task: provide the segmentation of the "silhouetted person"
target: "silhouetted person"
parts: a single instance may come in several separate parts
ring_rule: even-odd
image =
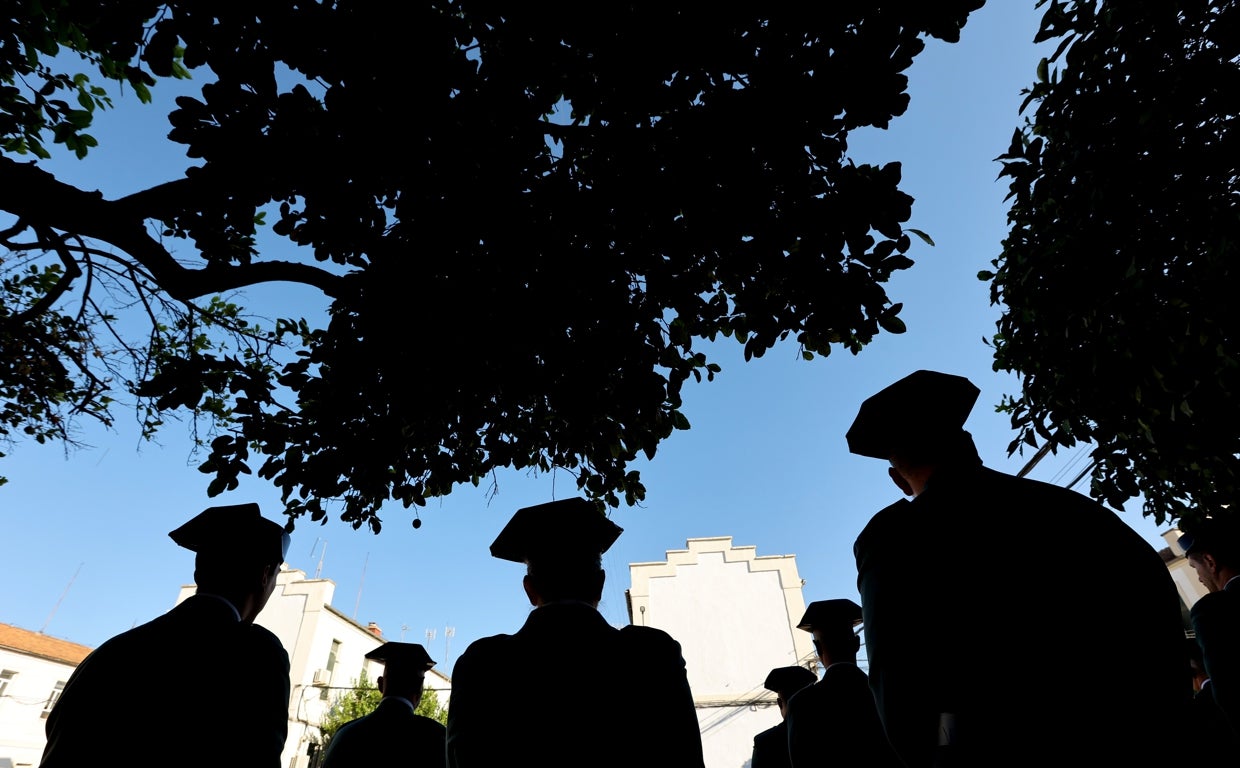
[[[447,761],[452,768],[492,768],[503,765],[549,768],[660,766],[671,768],[703,768],[699,726],[679,644],[663,631],[642,626],[611,627],[597,609],[605,578],[600,558],[622,531],[591,503],[576,498],[520,509],[490,546],[493,557],[527,564],[523,587],[533,609],[517,633],[479,639],[469,646],[455,664],[447,725]]]
[[[1194,692],[1187,723],[1186,735],[1180,742],[1186,745],[1185,753],[1219,764],[1240,764],[1240,743],[1214,699],[1200,646],[1195,638],[1186,638],[1185,642],[1189,652]]]
[[[875,514],[854,544],[872,689],[889,739],[906,765],[1040,766],[1064,764],[1159,765],[1179,758],[1171,739],[1161,737],[1185,711],[1191,692],[1178,594],[1166,566],[1155,550],[1112,512],[1076,492],[984,468],[964,423],[980,391],[966,378],[920,370],[865,400],[847,435],[850,452],[890,462],[889,477],[908,496]],[[1064,654],[1063,626],[1071,622],[1102,660],[1083,675],[1080,664]]]
[[[414,768],[443,768],[446,763],[444,726],[432,719],[415,713],[415,709],[422,697],[425,675],[435,664],[421,644],[388,642],[366,654],[366,658],[384,663],[384,674],[378,677],[377,684],[383,698],[374,712],[344,724],[331,739],[326,750],[321,768],[372,768],[379,766]]]
[[[854,629],[862,620],[861,607],[847,598],[811,602],[797,627],[812,634],[814,646],[824,667],[824,677],[794,695],[789,702],[787,720],[788,750],[793,768],[814,768],[818,766],[848,766],[852,768],[897,768],[899,763],[884,734],[866,674],[856,665],[860,641]]]
[[[1207,518],[1197,525],[1189,527],[1179,539],[1189,562],[1208,592],[1193,605],[1190,611],[1190,619],[1202,652],[1203,665],[1209,680],[1207,687],[1233,731],[1240,733],[1240,577],[1240,526],[1227,520]]]
[[[258,504],[210,507],[168,535],[179,545],[194,552],[196,593],[156,619],[115,636],[93,651],[74,671],[46,721],[47,741],[41,768],[72,768],[113,763],[140,768],[157,766],[279,768],[287,730],[290,688],[288,655],[275,634],[253,622],[271,596],[290,540],[280,525],[261,517]]]
[[[764,682],[764,687],[776,694],[778,707],[781,719],[780,723],[755,735],[753,743],[753,751],[750,768],[790,768],[791,764],[788,752],[788,739],[786,723],[788,700],[799,690],[814,683],[817,679],[816,675],[807,668],[798,666],[785,666],[771,670]]]

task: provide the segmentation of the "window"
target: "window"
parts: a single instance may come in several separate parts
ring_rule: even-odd
[[[333,640],[325,668],[328,674],[328,680],[327,685],[320,689],[320,700],[326,700],[329,698],[332,679],[334,677],[333,672],[341,646],[341,642],[337,640]]]
[[[12,670],[4,669],[0,671],[0,696],[5,695],[5,692],[8,687],[10,681],[14,678],[17,673]]]
[[[66,684],[65,681],[58,681],[55,685],[53,690],[46,701],[40,717],[46,718],[50,713],[52,709],[58,700]]]

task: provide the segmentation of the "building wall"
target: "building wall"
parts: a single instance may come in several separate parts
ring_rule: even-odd
[[[707,768],[739,768],[751,757],[753,735],[780,722],[774,694],[761,685],[772,668],[799,664],[814,667],[814,654],[810,634],[794,628],[806,609],[794,554],[759,556],[754,546],[734,546],[730,537],[688,539],[685,550],[668,550],[666,561],[630,564],[629,620],[665,630],[681,643],[701,728]]]
[[[8,758],[15,767],[35,766],[39,763],[46,740],[45,728],[46,716],[59,685],[63,686],[78,663],[90,649],[82,646],[42,636],[36,633],[4,625],[8,635],[26,635],[36,641],[45,639],[56,645],[71,646],[72,660],[52,658],[12,647],[0,647],[0,759]]]
[[[771,727],[781,721],[779,712],[773,701],[747,706],[699,706],[697,713],[702,736],[705,768],[748,768],[752,756],[753,736]]]

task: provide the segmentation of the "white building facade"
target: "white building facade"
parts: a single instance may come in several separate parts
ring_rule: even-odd
[[[706,768],[739,768],[749,763],[754,735],[780,722],[774,694],[762,687],[767,674],[775,667],[798,665],[817,668],[810,634],[795,628],[806,608],[794,555],[758,555],[754,546],[734,546],[730,537],[688,539],[685,550],[668,550],[666,561],[630,564],[631,587],[628,592],[630,622],[664,629],[681,644],[701,729]]]
[[[91,650],[89,647],[6,624],[0,624],[0,765],[7,763],[14,768],[25,768],[38,765],[46,742],[45,724],[47,716],[72,672]]]

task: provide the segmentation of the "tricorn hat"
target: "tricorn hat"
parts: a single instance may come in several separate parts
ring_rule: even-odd
[[[810,603],[796,628],[811,632],[816,629],[828,629],[842,627],[853,628],[862,622],[862,611],[860,605],[849,599],[831,599]]]
[[[282,563],[287,555],[290,538],[282,526],[261,516],[259,506],[253,502],[244,504],[210,507],[168,534],[178,545],[199,554],[225,555],[268,563]]]
[[[807,668],[799,666],[788,666],[771,669],[763,684],[766,689],[786,697],[817,681],[817,676]]]
[[[1205,517],[1194,523],[1185,525],[1185,529],[1177,541],[1187,555],[1199,552],[1207,552],[1227,561],[1233,560],[1234,554],[1240,554],[1240,525],[1232,518]]]
[[[979,389],[965,377],[928,370],[919,370],[897,381],[864,401],[846,435],[849,451],[854,454],[888,460],[899,450],[962,430],[965,422],[980,393]]]
[[[381,662],[389,669],[396,670],[397,668],[411,672],[424,672],[434,667],[436,662],[432,660],[425,648],[418,643],[392,642],[387,642],[365,654],[365,658]]]
[[[526,564],[533,558],[575,558],[583,556],[599,556],[611,546],[623,530],[603,514],[594,503],[582,498],[571,498],[519,509],[501,531],[489,548],[493,557]]]

